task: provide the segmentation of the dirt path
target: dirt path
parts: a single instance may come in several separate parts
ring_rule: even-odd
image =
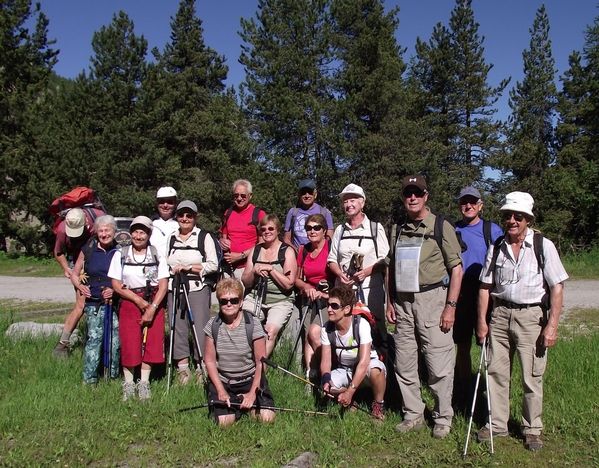
[[[0,276],[0,299],[17,299],[21,300],[66,303],[72,302],[74,298],[73,288],[70,282],[65,278],[58,277],[48,278],[18,277]],[[599,280],[580,280],[576,281],[567,281],[565,290],[564,310],[579,308],[599,308]]]

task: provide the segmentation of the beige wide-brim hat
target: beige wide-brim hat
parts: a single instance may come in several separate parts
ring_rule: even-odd
[[[534,205],[534,199],[529,193],[516,191],[514,192],[508,193],[505,197],[502,207],[499,209],[502,211],[509,211],[520,212],[525,214],[534,219],[534,215],[532,210]]]
[[[150,218],[149,218],[145,216],[136,216],[131,223],[129,230],[130,232],[135,231],[136,227],[140,227],[150,233],[152,232],[153,228],[153,224]]]

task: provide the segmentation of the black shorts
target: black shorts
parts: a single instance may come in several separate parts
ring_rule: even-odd
[[[266,379],[263,375],[261,382],[260,388],[258,389],[255,402],[256,410],[258,410],[262,407],[270,407],[274,406],[274,400]],[[251,388],[253,380],[250,379],[245,382],[239,383],[223,383],[225,389],[233,401],[235,396],[247,393]],[[236,421],[240,418],[243,412],[238,406],[229,408],[223,405],[213,405],[209,408],[216,422],[220,416],[235,414]],[[218,400],[218,392],[210,380],[208,387],[208,391],[209,401]]]
[[[453,328],[453,337],[454,343],[471,343],[472,338],[476,325],[477,317],[478,295],[480,283],[477,279],[464,278],[462,285],[458,302],[456,309],[455,320]]]

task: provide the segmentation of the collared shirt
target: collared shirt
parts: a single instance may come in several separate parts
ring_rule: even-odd
[[[354,253],[364,255],[363,268],[366,268],[379,262],[386,258],[389,252],[389,244],[383,227],[380,223],[376,223],[376,233],[371,233],[371,222],[365,214],[363,221],[354,229],[347,223],[340,225],[336,228],[332,239],[330,251],[327,260],[328,263],[337,263],[345,273],[349,267],[351,259]],[[370,284],[371,276],[365,278],[362,284],[362,288],[368,288]],[[374,240],[371,238],[376,236],[377,252],[375,252]],[[347,237],[364,237],[361,239]]]
[[[462,263],[461,256],[461,248],[454,229],[449,222],[444,222],[443,227],[443,231],[442,250],[439,249],[437,241],[434,237],[434,228],[436,216],[427,209],[428,213],[422,221],[414,221],[410,220],[403,224],[397,242],[414,238],[407,233],[416,233],[423,236],[428,236],[423,241],[422,247],[420,252],[419,273],[419,285],[423,286],[436,284],[444,280],[451,269]]]
[[[167,256],[168,241],[172,233],[176,232],[179,227],[178,222],[173,218],[166,220],[159,217],[153,220],[153,228],[149,243],[156,248],[159,256]]]
[[[492,285],[491,295],[499,299],[519,304],[531,304],[540,303],[545,292],[543,285],[543,275],[550,289],[569,278],[563,266],[553,242],[543,237],[543,251],[545,259],[544,272],[540,271],[534,251],[533,242],[534,231],[528,227],[525,239],[516,260],[511,245],[505,242],[501,243],[494,269],[491,264],[494,248],[493,244],[489,248],[480,278],[481,283]]]
[[[172,249],[168,255],[167,262],[170,267],[181,265],[201,264],[203,268],[198,278],[194,276],[189,282],[189,292],[201,290],[204,286],[203,279],[205,275],[217,271],[218,267],[218,263],[215,246],[212,236],[208,235],[205,236],[205,248],[206,258],[203,258],[198,246],[198,236],[201,229],[195,226],[187,239],[182,240],[178,230],[171,235],[175,238]],[[169,283],[169,289],[172,285],[172,279]]]

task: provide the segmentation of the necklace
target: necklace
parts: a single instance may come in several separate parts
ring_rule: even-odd
[[[146,263],[148,249],[146,247],[143,254],[144,256],[141,262],[137,260],[135,255],[135,251],[133,248],[131,251],[131,255],[133,262],[137,264],[138,265],[142,265]]]

